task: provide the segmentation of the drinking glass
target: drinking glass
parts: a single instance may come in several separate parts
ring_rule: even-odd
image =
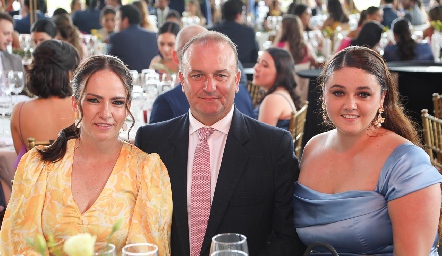
[[[248,256],[248,253],[242,251],[234,250],[222,250],[218,251],[212,252],[210,256]]]
[[[116,254],[115,249],[115,245],[105,242],[96,242],[94,246],[94,256],[115,256]]]
[[[0,71],[0,86],[1,90],[3,93],[2,97],[0,99],[0,112],[2,120],[0,120],[1,122],[1,134],[9,134],[9,127],[4,127],[6,122],[4,122],[6,114],[7,114],[11,113],[12,103],[11,95],[12,89],[11,85],[8,81],[7,76],[8,72],[6,71]]]
[[[8,73],[8,82],[11,89],[14,94],[17,95],[24,89],[24,75],[22,71],[16,71],[10,70]]]
[[[173,74],[164,73],[163,72],[162,77],[160,84],[160,87],[161,91],[160,93],[164,92],[168,91],[172,89],[175,81],[176,76]]]
[[[137,243],[133,244],[129,244],[123,247],[122,252],[122,256],[129,256],[133,255],[144,256],[158,256],[158,248],[156,245],[148,243]]]
[[[212,240],[210,252],[212,254],[217,251],[230,250],[236,250],[244,252],[248,254],[248,249],[247,240],[246,236],[242,235],[243,234],[230,233],[226,233],[224,234],[219,234],[213,237]]]

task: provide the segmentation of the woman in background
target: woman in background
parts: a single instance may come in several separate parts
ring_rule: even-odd
[[[349,19],[343,8],[341,3],[340,0],[328,0],[327,2],[327,6],[328,16],[324,22],[321,28],[321,30],[326,29],[324,28],[329,27],[333,30],[337,30],[335,29],[339,26],[343,30],[349,30]]]
[[[434,21],[438,21],[441,22],[442,20],[442,5],[438,5],[431,8],[428,13],[428,17],[430,22]],[[431,36],[433,35],[434,31],[434,29],[432,25],[431,24],[428,28],[424,29],[423,34],[423,39],[428,38],[430,42],[431,40]]]
[[[397,88],[385,62],[377,52],[365,47],[352,46],[345,49],[334,55],[325,66],[318,80],[318,84],[322,90],[322,114],[324,121],[333,129],[313,137],[306,145],[302,156],[299,180],[295,183],[294,204],[295,213],[294,222],[297,233],[304,244],[321,241],[332,245],[340,255],[426,255],[437,256],[437,231],[440,212],[442,175],[431,165],[428,154],[422,149],[417,131],[411,120],[404,114],[402,106],[399,101]],[[325,248],[314,248],[320,253],[324,253]]]
[[[371,49],[375,49],[378,45],[380,41],[383,30],[383,26],[376,21],[366,21],[363,25],[357,37],[353,39],[348,37],[342,40],[337,50],[337,52],[349,46],[363,46],[367,47]]]
[[[299,4],[295,6],[292,13],[289,14],[293,14],[299,17],[302,23],[303,27],[303,31],[311,31],[314,29],[310,27],[310,22],[312,15],[311,9],[306,5],[302,4]]]
[[[81,61],[84,61],[87,57],[87,50],[86,46],[82,43],[79,30],[74,26],[70,17],[68,14],[62,14],[51,17],[56,26],[58,32],[56,38],[67,42],[74,46],[74,47],[78,52],[80,56]]]
[[[274,126],[288,130],[292,111],[295,112],[300,108],[302,104],[299,96],[295,94],[296,84],[294,77],[294,62],[290,53],[284,49],[278,48],[270,48],[262,53],[254,67],[253,84],[263,87],[266,92],[263,98],[257,108],[258,114],[257,113],[258,120]]]
[[[194,0],[189,0],[186,4],[186,17],[198,17],[199,21],[199,25],[203,26],[206,25],[206,19],[202,13],[201,11],[199,2]]]
[[[358,28],[355,30],[350,31],[347,35],[347,37],[352,38],[356,38],[358,35],[363,25],[366,21],[370,21],[374,20],[380,23],[381,23],[383,19],[383,15],[382,10],[378,7],[372,6],[364,10],[360,13],[360,18],[358,22]]]
[[[80,60],[77,52],[73,46],[69,43],[57,40],[48,40],[39,44],[33,53],[33,59],[28,71],[27,82],[27,88],[30,93],[38,97],[27,101],[18,103],[14,105],[11,117],[11,132],[15,150],[18,156],[15,166],[16,167],[21,157],[28,151],[27,144],[27,138],[32,137],[38,140],[54,140],[60,131],[64,128],[70,125],[75,116],[71,106],[72,89],[69,83],[72,74],[79,64]]]
[[[418,60],[425,60],[434,61],[434,57],[430,45],[427,43],[416,43],[412,37],[410,29],[411,25],[409,21],[403,18],[398,18],[392,22],[392,26],[395,40],[396,44],[391,45],[387,45],[384,50],[384,58],[386,62],[395,61]]]
[[[55,38],[57,34],[57,30],[55,25],[51,20],[47,19],[41,19],[37,21],[31,26],[31,40],[33,41],[34,47],[38,46],[41,42]]]
[[[133,85],[129,70],[121,60],[112,56],[102,55],[88,58],[76,71],[72,80],[73,93],[72,104],[76,118],[74,124],[70,118],[71,125],[61,131],[55,142],[49,147],[38,146],[27,153],[22,159],[17,169],[14,180],[14,188],[1,230],[0,249],[2,255],[36,255],[32,247],[26,242],[26,238],[36,238],[39,233],[46,237],[53,234],[56,244],[62,244],[67,237],[83,232],[87,232],[96,236],[96,241],[114,243],[117,252],[121,252],[123,245],[135,243],[152,243],[158,246],[159,256],[170,256],[170,234],[172,218],[172,202],[171,187],[167,169],[157,154],[146,154],[133,145],[123,141],[119,137],[121,129],[125,130],[125,120],[129,116],[133,119],[130,109]],[[118,219],[122,219],[122,226],[108,239],[113,226]]]
[[[144,0],[138,1],[139,0],[132,2],[132,6],[133,5],[139,10],[141,14],[140,25],[141,27],[152,32],[157,32],[158,30],[157,26],[150,21],[149,18],[149,14],[148,7],[145,1]]]
[[[149,68],[154,69],[161,74],[165,73],[170,74],[174,74],[178,73],[179,68],[177,63],[174,62],[172,58],[172,53],[175,48],[176,37],[181,28],[180,25],[174,22],[165,22],[158,32],[157,39],[158,47],[160,54],[154,57],[151,62]]]
[[[114,32],[115,26],[115,22],[116,12],[114,8],[109,6],[105,6],[102,10],[100,14],[100,19],[102,27],[102,28],[98,30],[98,32],[101,38],[101,41],[106,43],[107,42],[110,35]]]

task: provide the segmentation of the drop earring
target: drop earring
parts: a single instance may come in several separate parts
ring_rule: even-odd
[[[382,125],[383,122],[384,124],[385,118],[382,117],[382,113],[384,112],[384,108],[382,107],[381,106],[378,110],[378,114],[374,121],[373,120],[373,124],[376,128],[380,128]]]

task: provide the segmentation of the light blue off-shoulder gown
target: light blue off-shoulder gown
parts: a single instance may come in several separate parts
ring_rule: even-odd
[[[380,173],[375,191],[350,191],[334,194],[321,193],[311,189],[297,182],[295,186],[294,203],[294,224],[297,232],[303,243],[307,245],[316,241],[326,242],[332,245],[341,256],[354,255],[392,255],[394,250],[392,229],[392,225],[388,214],[387,203],[393,200],[434,184],[442,182],[442,177],[430,163],[429,158],[425,151],[409,142],[397,147],[387,159]],[[324,248],[317,248],[318,253],[313,255],[329,255]],[[437,235],[430,256],[437,256],[436,245]]]

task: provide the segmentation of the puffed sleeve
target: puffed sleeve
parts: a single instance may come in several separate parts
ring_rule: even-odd
[[[146,157],[137,157],[140,168],[139,176],[137,179],[139,189],[136,200],[133,215],[131,221],[127,240],[126,244],[145,242],[152,243],[158,246],[160,256],[169,256],[171,252],[170,249],[170,238],[172,218],[172,210],[173,208],[171,186],[169,176],[166,168],[158,154],[142,154]]]
[[[377,190],[384,195],[387,201],[393,200],[440,182],[442,182],[442,175],[431,165],[429,157],[425,151],[419,147],[409,143],[405,143],[397,147],[389,158],[388,158],[380,175]]]
[[[3,222],[1,230],[1,238],[0,245],[1,255],[16,255],[20,254],[27,255],[40,255],[31,248],[26,241],[27,237],[33,240],[37,237],[37,234],[42,234],[42,212],[45,196],[47,177],[46,164],[40,160],[40,156],[35,148],[23,156],[17,168],[14,179],[14,183],[12,189],[12,193]]]

